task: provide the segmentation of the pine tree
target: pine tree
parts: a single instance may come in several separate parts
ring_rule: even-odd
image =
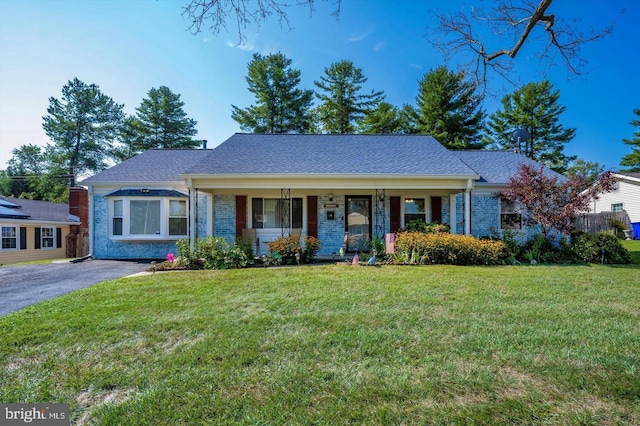
[[[162,86],[157,89],[153,88],[148,92],[147,98],[142,100],[141,105],[137,108],[135,117],[129,117],[126,121],[125,135],[132,139],[124,139],[124,144],[130,146],[131,152],[135,154],[153,148],[193,148],[199,146],[201,142],[192,138],[197,134],[196,121],[188,117],[183,108],[184,104],[180,99],[180,94],[174,94],[167,86]]]
[[[250,92],[254,94],[256,99],[256,104],[243,109],[233,105],[232,118],[239,123],[242,130],[257,133],[307,133],[310,128],[310,117],[309,112],[314,92],[307,90],[299,89],[301,71],[290,68],[292,61],[281,53],[272,54],[265,56],[256,53],[248,66],[248,74],[246,78]]]
[[[51,97],[49,100],[48,115],[43,118],[43,128],[48,137],[53,141],[51,154],[59,166],[66,168],[70,177],[70,186],[75,186],[76,176],[83,173],[99,171],[107,167],[106,159],[110,156],[113,142],[116,138],[124,120],[123,105],[117,104],[109,97],[101,93],[100,88],[96,84],[87,85],[76,78],[63,86],[61,100]]]
[[[565,173],[569,167],[569,163],[577,157],[568,157],[563,153],[564,145],[572,140],[575,135],[576,129],[572,128],[565,129],[560,122],[560,115],[567,109],[558,103],[560,94],[558,90],[554,90],[549,80],[538,83],[534,82],[525,85],[511,94],[506,95],[502,100],[503,109],[490,115],[485,140],[494,149],[515,149],[532,159],[540,162],[559,173]],[[529,140],[518,142],[513,140],[512,135],[513,131],[519,128],[526,129],[531,136]]]
[[[443,65],[426,74],[419,82],[419,90],[416,100],[416,132],[424,134],[430,134],[449,149],[475,149],[484,147],[480,135],[486,114],[480,107],[483,98],[475,93],[476,89],[475,84],[465,80],[465,75],[461,72],[457,73],[449,70]]]
[[[379,103],[375,109],[367,111],[362,119],[358,122],[359,133],[368,134],[389,134],[402,133],[405,127],[403,124],[403,116],[398,108],[387,102],[384,101]]]
[[[632,146],[632,152],[624,156],[620,164],[629,167],[623,171],[628,172],[640,172],[640,108],[632,110],[637,117],[633,119],[630,123],[638,129],[633,135],[632,139],[623,139],[624,143]]]
[[[384,98],[383,92],[362,93],[362,87],[367,81],[360,68],[355,67],[352,61],[343,60],[332,65],[324,70],[325,75],[320,77],[320,81],[314,81],[315,85],[325,93],[316,93],[316,96],[321,102],[317,109],[323,131],[330,133],[354,133],[357,129],[357,122],[365,115],[368,110],[373,110]]]

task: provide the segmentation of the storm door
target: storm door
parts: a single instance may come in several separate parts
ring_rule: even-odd
[[[346,219],[345,226],[347,251],[351,252],[367,250],[366,242],[370,240],[371,230],[371,196],[346,196]]]

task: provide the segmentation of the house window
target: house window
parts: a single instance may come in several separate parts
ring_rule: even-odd
[[[123,236],[123,200],[114,200],[113,204],[112,233],[115,236]]]
[[[138,197],[136,198],[129,198],[113,199],[111,203],[110,215],[111,223],[111,236],[120,239],[174,239],[178,237],[186,237],[188,233],[187,200],[153,197]]]
[[[624,207],[623,203],[613,203],[615,204],[611,204],[611,211],[614,212],[620,212],[624,211]]]
[[[130,200],[130,226],[129,231],[131,235],[160,235],[161,233],[160,225],[161,219],[160,205],[161,201],[159,200]]]
[[[182,200],[170,200],[169,205],[169,235],[187,235],[187,214],[186,201]]]
[[[406,227],[409,222],[417,219],[421,219],[426,223],[426,219],[425,198],[405,198],[404,223]]]
[[[17,241],[17,228],[13,226],[2,226],[1,235],[1,249],[5,250],[16,249],[18,248]]]
[[[287,216],[287,211],[289,216],[290,224],[285,224],[293,228],[302,228],[303,207],[302,198],[281,199],[257,198],[252,198],[252,226],[259,229],[266,228],[283,228],[283,222]]]
[[[55,232],[54,228],[48,227],[42,227],[40,235],[41,235],[41,248],[45,249],[50,248],[55,248]]]
[[[522,229],[522,216],[519,212],[516,206],[515,202],[501,200],[500,211],[500,225],[501,229]]]

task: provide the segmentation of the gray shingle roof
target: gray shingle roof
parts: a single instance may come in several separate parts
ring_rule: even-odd
[[[360,174],[431,175],[475,175],[475,172],[433,138],[424,135],[325,135],[261,134],[235,134],[209,153],[205,160],[184,170],[184,174]]]
[[[10,197],[4,197],[3,199],[20,207],[18,208],[6,208],[6,210],[10,210],[18,214],[28,215],[30,217],[23,217],[29,219],[32,221],[54,221],[69,222],[69,206],[65,203],[57,203],[35,200],[21,199]]]
[[[152,149],[129,159],[82,181],[81,184],[91,184],[105,182],[173,182],[182,180],[179,175],[193,165],[205,157],[212,150],[192,149]]]
[[[476,150],[474,151],[451,151],[461,160],[480,175],[479,183],[502,184],[508,183],[510,178],[518,173],[518,167],[522,164],[528,164],[539,168],[540,164],[522,154],[509,151]],[[545,167],[545,173],[551,176],[564,177]]]

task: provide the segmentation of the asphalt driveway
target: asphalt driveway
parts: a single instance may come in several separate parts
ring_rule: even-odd
[[[22,309],[30,305],[46,300],[51,299],[94,284],[142,272],[149,266],[149,262],[118,261],[102,260],[89,260],[79,263],[60,263],[29,265],[6,266],[0,267],[0,316]]]

